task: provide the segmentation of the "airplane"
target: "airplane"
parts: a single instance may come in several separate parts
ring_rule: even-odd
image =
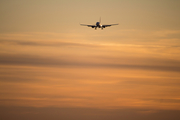
[[[96,25],[92,25],[82,24],[79,25],[91,27],[96,29],[95,30],[98,28],[101,28],[103,31],[103,28],[108,27],[115,25],[120,25],[118,24],[113,24],[105,25],[101,25],[101,17],[99,21],[100,22],[96,22]]]

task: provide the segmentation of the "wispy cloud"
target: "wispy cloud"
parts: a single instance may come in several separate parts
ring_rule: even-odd
[[[180,70],[180,62],[175,60],[164,60],[152,59],[152,61],[147,59],[143,59],[149,64],[133,64],[133,60],[135,60],[133,57],[128,59],[131,59],[131,63],[129,60],[129,64],[124,64],[116,62],[115,63],[112,61],[117,60],[122,58],[109,58],[107,59],[103,58],[103,57],[100,59],[98,61],[96,57],[92,58],[89,58],[93,61],[92,62],[83,60],[75,60],[77,59],[70,56],[65,58],[64,57],[56,59],[54,58],[49,58],[37,56],[28,55],[16,54],[0,54],[0,64],[3,65],[20,65],[39,66],[50,66],[59,67],[63,66],[80,67],[88,67],[103,68],[103,67],[107,68],[126,69],[140,69],[151,70],[170,71],[174,71],[179,72]],[[102,63],[101,61],[108,61],[107,63]],[[96,59],[96,61],[92,60],[95,59]],[[142,61],[143,63],[143,60],[139,60]],[[78,59],[80,59],[79,57]]]
[[[141,108],[162,109],[173,109],[177,110],[179,105],[178,93],[174,91],[179,91],[179,81],[180,63],[178,38],[161,38],[171,33],[169,32],[158,36],[158,33],[146,32],[135,30],[123,30],[116,33],[107,33],[102,39],[100,33],[91,35],[92,34],[85,34],[84,36],[71,34],[72,36],[56,34],[39,33],[35,34],[19,34],[1,36],[0,43],[0,61],[1,73],[0,77],[1,89],[0,93],[6,93],[1,96],[0,100],[3,105],[30,106],[39,107],[55,106],[60,107],[79,107],[115,109],[118,108]],[[163,99],[163,103],[158,102]],[[115,35],[117,37],[111,37]],[[163,104],[163,108],[160,104]]]
[[[65,46],[69,46],[74,47],[72,46],[79,47],[98,47],[101,45],[93,44],[77,43],[73,42],[75,43],[71,42],[56,42],[50,41],[52,42],[43,41],[34,42],[36,41],[30,41],[14,40],[0,40],[0,44],[5,44],[9,45],[7,44],[13,45],[32,46],[47,46],[58,47]]]

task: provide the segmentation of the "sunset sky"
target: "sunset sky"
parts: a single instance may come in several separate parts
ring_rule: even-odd
[[[3,120],[33,120],[116,120],[167,120],[171,119],[176,120],[180,119],[180,0],[1,0],[0,3],[0,119]],[[81,23],[86,24],[94,24],[99,21],[100,16],[102,24],[110,24],[119,23],[119,25],[96,30],[85,26],[80,26]]]

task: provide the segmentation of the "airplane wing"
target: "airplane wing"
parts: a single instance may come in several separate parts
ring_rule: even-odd
[[[95,25],[91,25],[81,24],[79,25],[91,27],[93,28],[96,27]]]
[[[108,27],[115,25],[120,25],[118,24],[111,24],[109,25],[102,25],[103,28]]]

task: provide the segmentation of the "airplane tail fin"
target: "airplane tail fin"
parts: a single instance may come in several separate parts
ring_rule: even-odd
[[[100,16],[99,22],[101,23],[101,18]]]

